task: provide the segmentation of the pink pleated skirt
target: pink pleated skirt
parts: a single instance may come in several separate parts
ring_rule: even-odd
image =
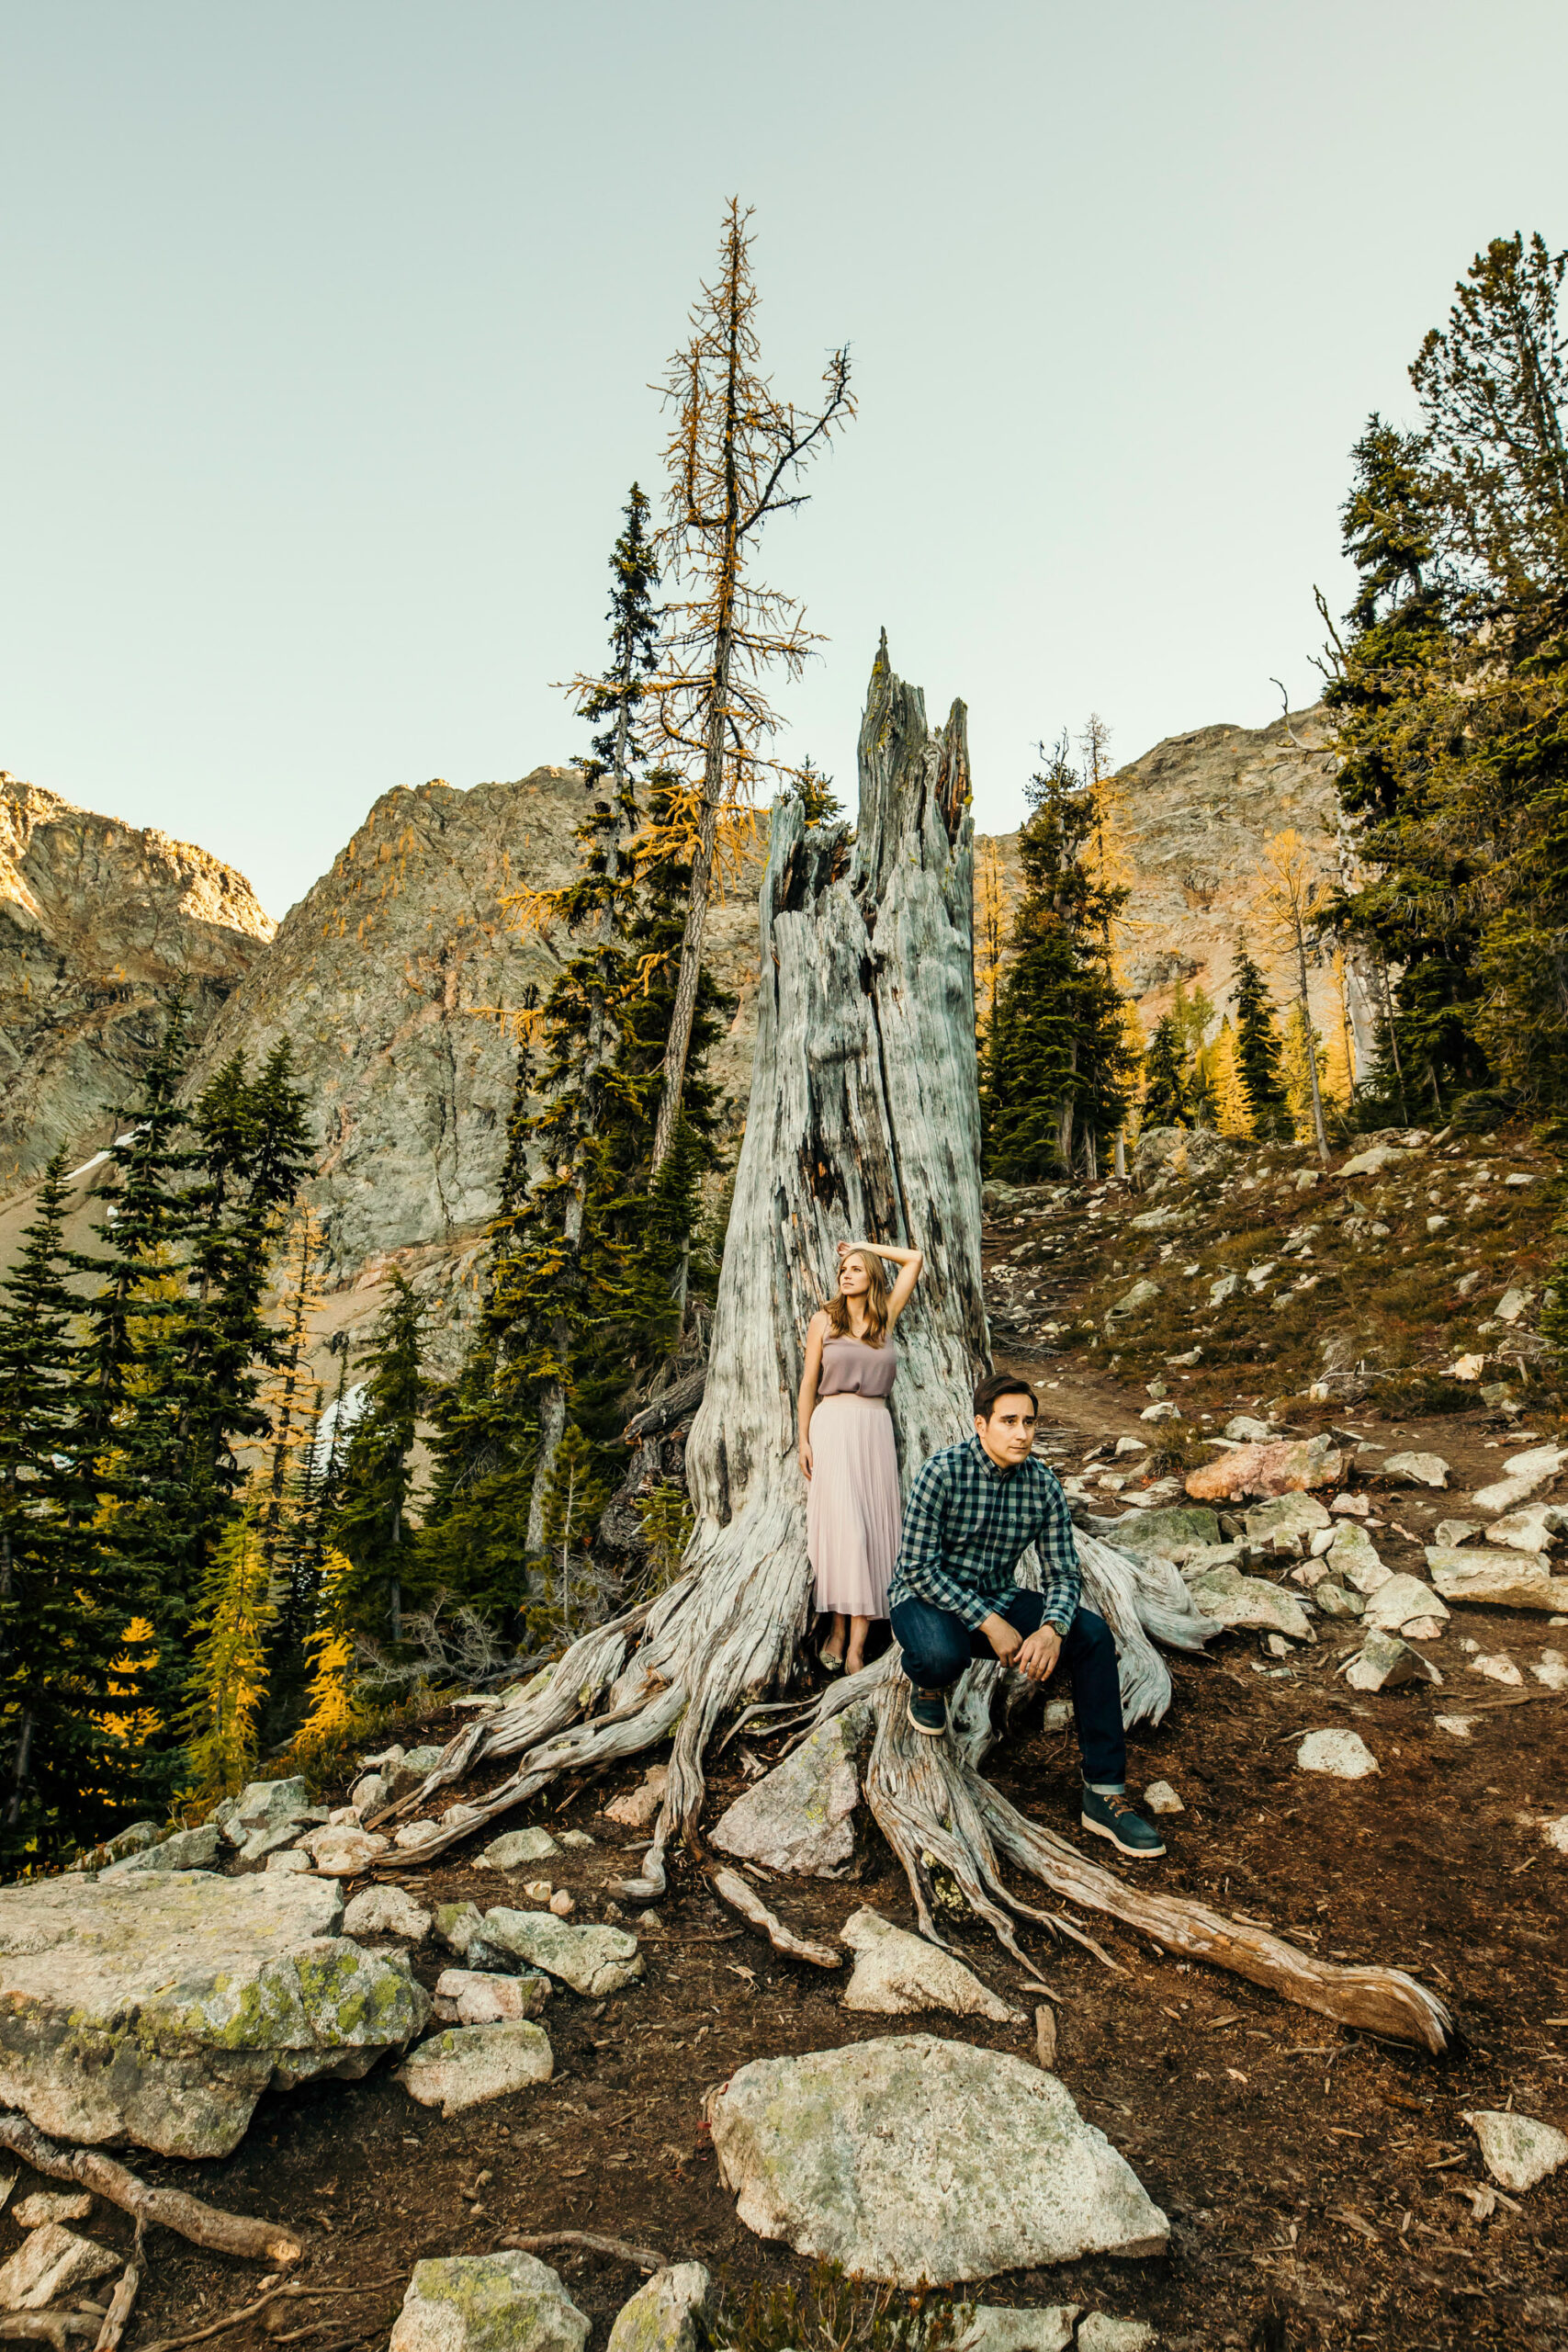
[[[808,1486],[807,1538],[818,1610],[874,1618],[887,1616],[887,1593],[898,1550],[901,1524],[899,1484],[892,1419],[886,1402],[850,1393],[818,1399],[809,1427],[814,1472]]]

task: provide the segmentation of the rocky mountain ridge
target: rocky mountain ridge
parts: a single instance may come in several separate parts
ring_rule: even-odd
[[[196,845],[77,808],[55,794],[0,772],[0,1196],[36,1175],[62,1143],[85,1157],[108,1137],[111,1110],[130,1096],[176,996],[182,996],[197,1034],[266,949],[276,929],[242,874]]]

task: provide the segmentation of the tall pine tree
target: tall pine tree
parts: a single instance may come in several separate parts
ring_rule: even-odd
[[[417,1557],[410,1510],[413,1488],[412,1457],[421,1407],[423,1304],[401,1271],[394,1268],[389,1277],[389,1296],[361,1362],[366,1369],[361,1411],[352,1426],[343,1463],[342,1482],[332,1530],[333,1543],[350,1560],[353,1575],[341,1598],[359,1627],[399,1643],[402,1637],[402,1614]]]
[[[1283,1049],[1275,1007],[1264,975],[1242,940],[1237,943],[1233,964],[1234,1003],[1235,1017],[1234,1057],[1235,1069],[1256,1136],[1275,1138],[1288,1136],[1292,1130],[1282,1064]]]
[[[1073,1168],[1079,1144],[1092,1162],[1100,1139],[1114,1132],[1125,1116],[1138,1058],[1126,1035],[1123,998],[1113,975],[1110,948],[1112,926],[1129,893],[1101,877],[1096,850],[1099,813],[1095,793],[1071,764],[1065,738],[1046,770],[1027,789],[1032,810],[1018,837],[1022,888],[1012,924],[1012,956],[997,992],[985,1043],[982,1075],[983,1152],[987,1171],[1012,1181],[1031,1182]]]

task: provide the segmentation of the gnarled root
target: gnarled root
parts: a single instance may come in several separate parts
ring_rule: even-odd
[[[965,1753],[962,1717],[948,1741],[926,1740],[907,1726],[900,1689],[894,1682],[875,1695],[878,1725],[866,1776],[867,1803],[906,1870],[923,1935],[942,1943],[932,1915],[932,1865],[945,1871],[1010,1952],[1033,1973],[1015,1937],[1009,1914],[1051,1927],[1115,1965],[1074,1919],[1032,1909],[1019,1900],[1001,1879],[1002,1861],[1026,1871],[1070,1904],[1117,1921],[1170,1951],[1229,1971],[1347,2026],[1440,2053],[1446,2048],[1452,2019],[1442,2002],[1403,1971],[1376,1966],[1345,1967],[1321,1961],[1268,1932],[1223,1917],[1198,1902],[1133,1887],[1021,1814],[982,1777]]]
[[[155,2223],[212,2250],[286,2266],[299,2260],[303,2253],[303,2242],[283,2225],[224,2211],[179,2190],[152,2186],[96,2148],[70,2149],[48,2138],[18,2113],[0,2113],[0,2143],[42,2176],[79,2183],[131,2215],[139,2224]]]

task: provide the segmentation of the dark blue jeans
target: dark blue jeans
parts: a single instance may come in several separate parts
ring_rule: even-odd
[[[1094,1786],[1125,1783],[1126,1758],[1115,1643],[1108,1626],[1099,1615],[1080,1606],[1063,1641],[1058,1669],[1068,1673],[1085,1781]],[[916,1689],[946,1691],[974,1658],[994,1659],[995,1653],[983,1632],[972,1631],[958,1615],[914,1597],[896,1603],[891,1611],[892,1630],[902,1649],[904,1668]],[[1020,1587],[1001,1612],[1022,1635],[1038,1630],[1044,1611],[1041,1594]]]

